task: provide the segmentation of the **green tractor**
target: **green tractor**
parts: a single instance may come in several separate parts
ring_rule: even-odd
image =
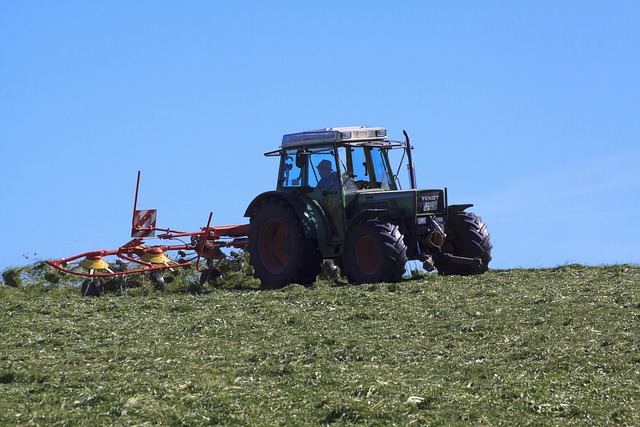
[[[276,190],[259,194],[247,208],[245,216],[250,218],[249,244],[250,262],[263,287],[276,288],[293,283],[308,285],[314,282],[322,269],[323,262],[338,266],[342,274],[352,283],[399,282],[405,273],[408,260],[420,260],[426,270],[446,275],[472,275],[487,272],[491,256],[490,234],[480,217],[465,210],[473,204],[448,205],[446,189],[417,189],[412,157],[412,148],[406,131],[404,141],[388,141],[385,127],[354,127],[331,128],[284,135],[280,149],[264,154],[279,157],[280,161]],[[405,162],[408,166],[411,189],[401,190],[398,172]],[[392,152],[400,154],[399,166],[394,170],[390,160]]]

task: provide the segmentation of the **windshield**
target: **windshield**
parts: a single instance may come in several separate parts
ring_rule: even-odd
[[[388,148],[373,146],[350,146],[344,145],[337,148],[331,145],[302,148],[288,148],[283,153],[280,179],[278,183],[280,187],[309,187],[342,186],[345,191],[368,189],[397,190],[399,187],[387,155]]]
[[[393,177],[393,172],[390,168],[387,156],[387,150],[380,147],[355,146],[357,147],[344,147],[345,155],[341,155],[341,159],[345,159],[345,168],[360,189],[367,188],[377,188],[385,190],[393,190],[397,189],[396,183]]]

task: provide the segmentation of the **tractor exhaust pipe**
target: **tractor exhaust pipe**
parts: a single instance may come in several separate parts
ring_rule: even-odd
[[[417,186],[415,172],[415,166],[413,162],[412,155],[412,148],[409,137],[408,133],[404,129],[403,132],[405,139],[405,148],[407,156],[409,176],[410,185],[412,189],[417,189]]]

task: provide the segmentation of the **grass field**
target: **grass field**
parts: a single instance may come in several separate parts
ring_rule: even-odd
[[[445,277],[430,274],[403,283],[350,286],[321,281],[310,289],[295,285],[276,291],[259,291],[254,281],[217,288],[195,286],[183,278],[170,283],[164,294],[148,292],[144,287],[112,292],[101,298],[81,298],[76,287],[24,282],[22,287],[0,286],[0,425],[320,425],[324,424],[347,425],[640,425],[640,266],[624,265],[593,267],[569,265],[550,269],[492,271],[476,277]]]

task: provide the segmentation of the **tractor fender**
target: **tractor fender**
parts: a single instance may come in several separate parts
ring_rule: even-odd
[[[472,204],[459,204],[455,205],[449,205],[447,208],[447,215],[457,212],[463,211],[469,208],[475,206]]]
[[[255,213],[256,209],[266,200],[273,199],[285,200],[295,211],[301,223],[305,237],[309,239],[318,239],[316,227],[311,218],[305,211],[311,206],[304,203],[303,198],[290,192],[274,191],[268,191],[256,196],[246,209],[244,216],[247,217],[252,217]]]

